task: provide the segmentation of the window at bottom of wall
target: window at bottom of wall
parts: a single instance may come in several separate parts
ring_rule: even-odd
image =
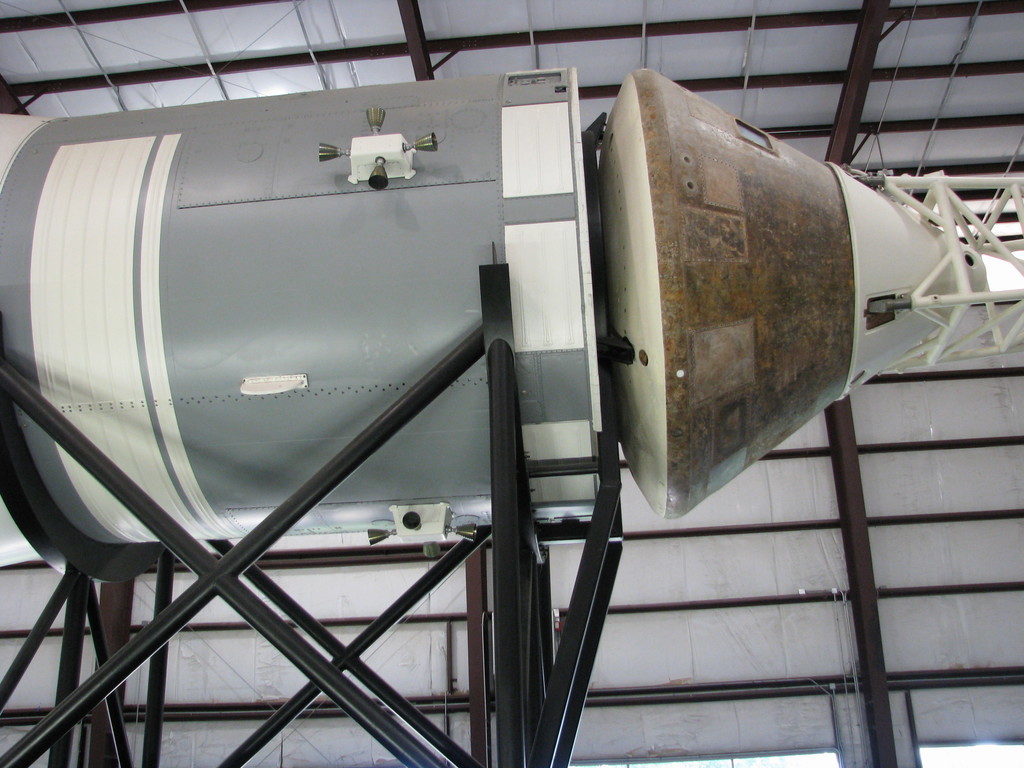
[[[705,758],[644,761],[593,763],[574,763],[574,766],[590,768],[839,768],[838,756],[832,752],[785,754],[750,756],[741,756],[726,758]]]
[[[971,768],[975,766],[987,768],[1024,768],[1024,745],[1016,744],[1012,745],[978,744],[979,745],[936,747],[924,747],[920,749],[922,768]]]

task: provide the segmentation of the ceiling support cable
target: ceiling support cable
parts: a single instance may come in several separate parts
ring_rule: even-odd
[[[648,0],[644,0],[643,5],[643,10],[641,32],[641,68],[646,69],[648,66],[648,38],[647,33],[648,11]]]
[[[318,60],[316,55],[313,50],[311,40],[305,23],[302,17],[299,0],[292,0],[293,7],[310,57],[317,71],[322,90],[330,90],[331,88],[325,69]]]
[[[985,0],[978,0],[977,4],[968,24],[960,46],[951,63],[953,69],[947,81],[945,91],[932,123],[921,158],[918,165],[918,171],[916,175],[920,175],[920,170],[924,167],[933,144],[936,127],[949,100],[957,71],[961,60],[972,37],[980,11]]]
[[[879,135],[881,131],[894,85],[899,76],[901,63],[918,6],[919,0],[916,0],[909,13],[902,16],[900,20],[895,21],[881,36],[880,41],[899,24],[903,19],[907,19],[907,27],[902,41],[893,72],[879,118],[876,130],[868,134],[875,140],[868,153],[863,170],[867,171],[870,166],[871,155],[877,148],[881,167],[885,166]],[[850,158],[850,163],[856,158],[864,142],[854,151]],[[955,70],[949,76],[955,77]],[[865,143],[869,137],[865,136]]]
[[[128,111],[126,106],[123,100],[119,89],[114,83],[97,57],[85,34],[66,5],[65,0],[60,0],[60,4],[72,26],[73,26],[88,54],[97,68],[101,76],[113,93],[121,111]]]
[[[865,722],[872,765],[878,768],[897,768],[895,739],[882,641],[877,588],[874,575],[866,508],[852,409],[849,398],[844,398],[826,408],[825,415],[848,579],[850,604],[856,639],[858,670],[862,685]],[[889,5],[888,0],[864,0],[854,39],[845,81],[837,108],[835,121],[825,158],[836,164],[849,163],[854,149],[879,42]]]
[[[224,101],[229,101],[230,99],[220,75],[214,67],[209,50],[192,14],[187,7],[185,0],[179,0],[180,5],[189,23],[194,35],[203,55],[206,64],[211,76],[215,79]]]
[[[741,97],[740,118],[746,120],[746,114],[745,114],[750,74],[749,70],[751,49],[757,21],[757,11],[758,5],[757,0],[755,0],[751,17],[750,24],[748,29],[742,62],[741,72],[743,80]]]
[[[338,38],[341,43],[343,49],[348,47],[347,35],[342,24],[335,4],[332,2],[327,4],[331,11],[331,17],[333,21]],[[358,74],[355,67],[355,61],[350,59],[346,61],[349,73],[353,86],[358,87],[360,84]]]
[[[423,25],[418,0],[397,0],[408,48],[408,55],[411,60],[416,81],[434,80],[434,76]]]

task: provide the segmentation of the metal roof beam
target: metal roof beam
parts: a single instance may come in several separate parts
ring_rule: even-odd
[[[106,7],[78,10],[66,14],[62,12],[38,14],[0,19],[0,33],[29,31],[89,24],[128,21],[165,16],[179,15],[183,12],[179,0],[159,0],[155,2],[142,3],[113,7]],[[282,2],[286,0],[189,0],[189,11],[221,10],[256,5]]]
[[[27,109],[21,101],[15,94],[5,79],[0,75],[0,114],[28,114]]]
[[[434,80],[433,68],[428,51],[418,0],[398,0],[398,4],[410,58],[412,63],[416,81]]]
[[[123,21],[181,14],[180,4],[175,0],[157,0],[156,2],[73,11],[75,23],[84,24]],[[533,42],[538,45],[640,37],[645,32],[643,24],[625,24],[600,27],[567,28],[533,31]],[[647,23],[646,37],[739,31],[746,32],[750,24],[749,16]],[[858,19],[857,11],[826,11],[767,15],[758,15],[758,30],[844,25],[854,25]],[[529,32],[471,36],[433,41],[428,44],[429,52],[436,53],[465,48],[490,48],[527,46],[531,44]],[[0,33],[70,26],[71,22],[64,13],[49,13],[0,19]],[[951,18],[971,17],[976,7],[976,1],[918,6],[914,14],[915,22]],[[189,7],[191,11],[218,10],[287,1],[283,0],[190,0]],[[1024,13],[1024,0],[989,0],[981,7],[980,16],[1012,13]],[[895,8],[886,12],[885,21],[893,23],[905,21],[908,8]]]
[[[35,97],[44,94],[108,87],[107,80],[100,75],[23,82],[10,85],[9,89],[13,97]],[[844,81],[846,73],[842,71],[752,75],[748,81],[748,88],[766,88],[838,85]],[[169,67],[108,74],[109,80],[117,86],[162,82],[208,76],[209,72],[201,62],[193,66]],[[213,66],[220,75],[296,66],[310,66],[309,54],[298,53],[275,56],[264,56],[225,62],[213,62]],[[317,59],[321,64],[400,56],[407,52],[406,45],[394,44],[369,47],[318,51]],[[875,69],[871,75],[872,82],[904,81],[928,79],[944,79],[954,76],[951,65],[929,65],[925,66]],[[962,63],[955,73],[956,78],[1024,74],[1024,60]],[[744,85],[741,76],[676,81],[681,85],[695,92],[738,90]],[[615,98],[620,84],[580,87],[580,99]]]
[[[815,72],[751,75],[747,79],[747,89],[841,85],[846,77],[846,71],[819,71]],[[947,79],[954,76],[953,65],[928,65],[924,66],[905,66],[898,68],[879,68],[872,71],[871,82],[908,81],[930,79]],[[1024,60],[1010,60],[1008,61],[978,62],[961,64],[955,73],[955,77],[969,77],[1024,74]],[[740,76],[676,80],[679,85],[696,92],[739,90],[743,87],[743,78]],[[586,86],[580,88],[580,99],[615,98],[621,85],[612,85]]]

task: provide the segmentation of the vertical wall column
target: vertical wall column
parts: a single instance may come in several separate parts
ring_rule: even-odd
[[[872,765],[878,768],[897,768],[894,733],[882,643],[876,583],[874,577],[863,488],[851,405],[847,397],[828,407],[825,413],[849,585],[857,648],[859,673],[862,678],[866,724]],[[842,164],[851,160],[884,21],[889,4],[889,0],[864,0],[861,11],[826,158],[830,162]]]

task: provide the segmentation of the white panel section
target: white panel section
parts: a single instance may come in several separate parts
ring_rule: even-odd
[[[576,68],[569,68],[570,90],[570,118],[573,153],[572,157],[575,187],[577,191],[578,255],[581,271],[581,286],[584,309],[584,319],[588,370],[590,382],[593,430],[597,432],[602,431],[602,417],[600,405],[600,393],[598,377],[594,295],[590,249],[588,213],[586,202],[582,139],[583,128],[581,123],[578,87],[578,74]]]
[[[10,565],[38,559],[38,555],[22,534],[3,501],[0,499],[0,566]]]
[[[576,349],[584,347],[583,312],[577,238],[577,225],[575,221],[559,221],[505,226],[505,249],[510,271],[513,319],[516,348],[518,352]]]
[[[2,189],[11,165],[21,148],[31,135],[37,131],[48,119],[44,118],[16,115],[0,115],[0,189]]]
[[[956,381],[910,382],[868,386],[860,388],[851,395],[859,443],[870,443],[1019,435],[1024,434],[1024,376]]]
[[[742,524],[837,518],[834,484],[829,459],[774,460],[757,462],[681,518],[666,519],[654,514],[628,472],[623,473],[623,518],[626,531],[670,530]]]
[[[502,109],[502,163],[503,195],[507,198],[568,193],[573,192],[572,138],[569,127],[569,107],[565,102],[507,107]]]
[[[955,512],[983,509],[1012,509],[1024,507],[1024,447],[1019,445],[984,449],[924,451],[899,454],[897,462],[892,454],[861,454],[861,461],[866,504],[872,515],[896,515],[922,513]]]
[[[642,618],[635,615],[608,615],[591,681],[591,687],[650,686],[669,684],[701,683],[843,674],[850,666],[849,624],[842,604],[808,603],[806,604],[645,614]]]
[[[529,459],[539,460],[590,457],[593,453],[591,425],[587,420],[523,425],[523,439],[526,453]],[[595,494],[594,478],[590,476],[570,476],[566,477],[535,478],[530,481],[533,503],[563,500],[576,500],[593,498]]]
[[[267,640],[252,630],[238,630],[187,632],[175,636],[168,645],[167,703],[216,703],[288,698],[308,681],[306,677]],[[405,696],[443,695],[447,690],[446,649],[446,630],[442,622],[427,624],[404,624],[397,627],[371,648],[362,658],[393,687]],[[362,627],[331,631],[345,644],[351,643]],[[126,702],[129,706],[137,704],[136,695],[145,696],[144,691],[128,695]]]
[[[931,597],[889,599],[881,601],[879,609],[887,670],[894,671],[1018,666],[1024,656],[1024,603],[1018,593],[992,593]]]
[[[766,752],[779,752],[813,749],[827,750],[834,747],[832,720],[827,695],[810,697],[790,697],[778,699],[630,707],[589,707],[585,709],[573,756],[574,761],[595,760],[621,761],[628,756],[642,762],[641,758],[706,756]]]
[[[845,590],[847,582],[840,531],[832,530],[714,536],[678,539],[632,540],[624,548],[613,595],[613,604],[648,604],[750,597],[760,595],[798,595],[801,589],[808,593],[828,592],[833,589]],[[552,599],[556,605],[567,606],[581,547],[562,546],[552,550]]]
[[[35,225],[31,269],[31,311],[34,348],[41,392],[172,515],[187,525],[192,516],[176,492],[154,433],[142,375],[134,305],[134,261],[138,210],[145,172],[154,142],[154,136],[62,146],[56,154],[43,187]],[[93,478],[61,450],[60,455],[74,487],[93,515],[112,532],[131,540],[148,539],[152,536]]]
[[[401,563],[382,568],[378,566],[345,566],[342,583],[336,569],[318,568],[271,571],[274,580],[312,614],[322,618],[366,619],[378,616],[383,606],[389,605],[427,570],[432,561],[424,559],[423,563]],[[464,583],[459,570],[438,587],[411,612],[415,614],[461,613],[465,611]],[[154,575],[144,574],[137,578],[133,612],[136,622],[148,621],[152,616]],[[195,617],[195,622],[238,622],[237,613],[220,600],[214,600]],[[196,580],[191,574],[178,574],[175,579],[174,595],[178,596]]]
[[[1020,716],[1024,711],[1024,686],[998,686],[993,687],[963,688],[913,691],[912,697],[918,736],[923,745],[929,743],[1004,741],[1024,741],[1024,722]]]
[[[880,587],[893,587],[1024,581],[1024,559],[1019,554],[1024,551],[1024,520],[1001,520],[936,524],[872,527],[870,535],[876,582]]]

